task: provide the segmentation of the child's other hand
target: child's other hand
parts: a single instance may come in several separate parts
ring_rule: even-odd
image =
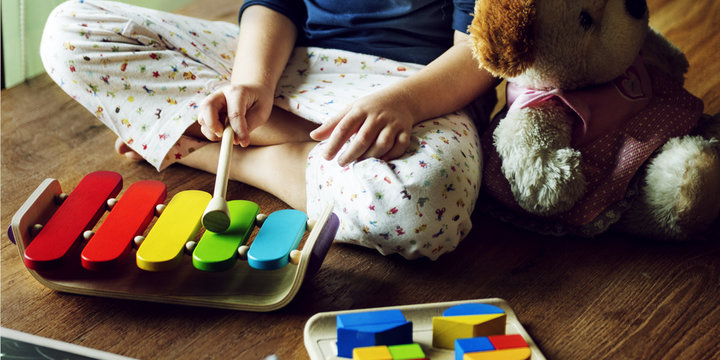
[[[228,121],[235,134],[233,143],[245,147],[249,145],[250,141],[249,135],[251,131],[265,123],[268,119],[273,106],[273,92],[265,86],[252,84],[248,85],[235,85],[231,84],[218,89],[206,97],[199,106],[198,122],[201,126],[202,133],[211,141],[217,141],[221,139],[225,125]]]
[[[344,166],[353,161],[374,157],[386,161],[401,157],[409,146],[411,129],[414,123],[413,115],[405,101],[401,101],[399,97],[381,93],[366,96],[357,100],[343,111],[330,119],[310,133],[311,138],[318,141],[329,139],[324,156],[326,160],[332,160],[352,135],[357,134],[345,150],[338,158],[339,165]]]

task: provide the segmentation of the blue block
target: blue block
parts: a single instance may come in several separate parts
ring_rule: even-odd
[[[337,326],[337,340],[338,356],[343,357],[351,358],[353,349],[357,347],[361,347],[381,345],[396,345],[412,343],[412,323],[407,321],[400,310],[389,310],[387,311],[365,312],[359,313],[343,314],[336,316]]]
[[[336,316],[337,327],[340,328],[351,328],[349,327],[387,323],[404,323],[406,320],[401,310],[381,310],[383,311],[359,312],[355,313],[341,314]]]
[[[490,341],[488,337],[479,337],[475,338],[456,339],[455,344],[455,360],[463,360],[465,354],[474,352],[489,351],[495,350],[494,345]]]
[[[460,316],[473,315],[496,314],[501,314],[506,312],[504,310],[496,306],[488,304],[476,303],[467,303],[453,306],[449,308],[443,312],[443,316]]]

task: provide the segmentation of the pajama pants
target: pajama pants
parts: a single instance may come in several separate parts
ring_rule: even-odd
[[[61,88],[91,112],[134,150],[160,171],[208,142],[182,135],[196,120],[198,104],[211,92],[229,83],[234,57],[244,55],[235,53],[238,25],[209,21],[106,1],[67,1],[54,10],[47,22],[41,47],[41,56],[48,73]],[[308,155],[306,171],[307,211],[310,218],[317,217],[326,204],[332,203],[341,223],[335,240],[375,248],[384,255],[398,253],[408,259],[427,257],[434,260],[444,253],[454,250],[471,229],[471,214],[479,193],[482,161],[478,135],[469,109],[418,123],[412,130],[410,147],[401,158],[387,162],[372,158],[341,167],[334,161],[326,161],[320,155],[326,143],[320,142]],[[277,86],[274,105],[320,124],[356,99],[416,73],[424,66],[340,50],[297,47]]]

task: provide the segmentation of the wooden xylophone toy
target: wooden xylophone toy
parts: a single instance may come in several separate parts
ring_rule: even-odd
[[[318,219],[311,220],[301,211],[289,209],[279,210],[267,216],[260,214],[258,205],[250,201],[234,200],[228,202],[231,224],[224,233],[204,232],[197,242],[202,227],[201,218],[212,195],[200,190],[179,191],[165,206],[166,190],[165,183],[146,179],[133,183],[117,198],[123,187],[121,174],[107,171],[98,171],[86,175],[70,194],[64,194],[57,179],[47,179],[36,189],[14,216],[8,234],[17,247],[26,267],[39,282],[53,290],[87,295],[253,311],[270,311],[283,307],[293,299],[303,281],[319,269],[335,236],[339,222],[329,205]],[[254,239],[250,239],[256,224],[259,228]],[[304,238],[305,242],[302,251],[296,249]]]

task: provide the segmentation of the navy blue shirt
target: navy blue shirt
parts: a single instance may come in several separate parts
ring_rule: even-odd
[[[261,5],[276,11],[286,16],[295,23],[298,29],[297,45],[333,48],[374,55],[400,61],[427,64],[439,56],[453,44],[453,30],[466,32],[471,22],[475,0],[246,0],[240,11],[240,17],[246,8],[253,5]]]

